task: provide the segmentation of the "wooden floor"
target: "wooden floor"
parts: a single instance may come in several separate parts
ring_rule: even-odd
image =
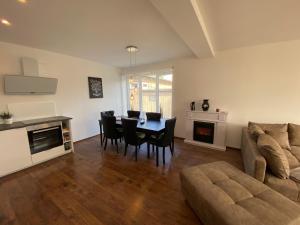
[[[142,146],[139,156],[138,162],[134,162],[134,148],[129,148],[127,157],[116,153],[116,149],[109,144],[105,153],[99,146],[98,136],[75,144],[76,153],[70,154],[9,176],[0,179],[0,224],[37,225],[45,225],[49,224],[58,225],[113,225],[117,224],[136,225],[188,225],[201,224],[193,212],[185,202],[180,190],[179,173],[184,167],[221,160],[226,161],[242,169],[241,157],[239,150],[230,150],[223,152],[205,149],[185,144],[180,140],[175,141],[175,155],[171,160],[169,151],[167,151],[167,165],[156,168],[153,153],[150,160],[146,158],[146,145]]]

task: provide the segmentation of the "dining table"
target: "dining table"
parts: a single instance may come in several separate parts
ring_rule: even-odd
[[[137,131],[145,133],[148,136],[153,135],[157,136],[164,132],[165,128],[165,119],[155,120],[150,120],[140,119],[136,119],[138,120],[137,127]],[[102,121],[103,120],[99,119],[100,133],[101,147],[103,144],[103,126]],[[116,117],[116,125],[119,127],[123,126],[122,125],[122,123],[121,118],[126,118],[128,117]]]

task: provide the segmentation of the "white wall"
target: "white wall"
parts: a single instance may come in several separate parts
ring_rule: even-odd
[[[252,47],[243,48],[218,52],[215,58],[203,59],[184,59],[176,61],[139,67],[134,71],[141,71],[161,68],[165,68],[173,66],[174,72],[174,85],[173,110],[174,114],[178,119],[176,130],[176,136],[185,137],[185,117],[186,105],[191,101],[206,98],[210,99],[212,109],[218,108],[229,111],[227,141],[227,145],[233,147],[240,147],[241,133],[241,128],[247,125],[247,121],[270,122],[291,122],[300,123],[300,41],[291,41]]]
[[[121,99],[121,82],[120,71],[115,68],[94,62],[46,51],[0,42],[0,111],[5,110],[7,104],[11,103],[28,102],[55,101],[58,114],[73,117],[72,123],[73,129],[74,140],[80,140],[95,135],[99,133],[98,122],[100,111],[112,109],[120,114],[122,108]],[[24,56],[35,58],[39,63],[39,67],[40,75],[58,78],[58,87],[56,95],[38,96],[16,96],[4,95],[3,88],[3,82],[2,75],[20,74],[20,57]],[[89,99],[87,76],[102,77],[104,94],[104,98],[100,99]]]

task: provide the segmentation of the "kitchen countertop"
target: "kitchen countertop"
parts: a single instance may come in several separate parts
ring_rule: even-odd
[[[28,126],[40,124],[52,122],[63,121],[67,120],[71,120],[73,118],[62,116],[55,116],[53,117],[41,118],[37,119],[27,120],[14,122],[13,124],[0,124],[0,131],[3,131],[13,129],[23,128]]]

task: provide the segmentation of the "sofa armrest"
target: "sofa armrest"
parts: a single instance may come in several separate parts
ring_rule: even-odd
[[[242,156],[244,164],[245,172],[258,180],[262,182],[264,182],[266,169],[267,164],[265,159],[260,153],[257,147],[256,143],[251,136],[247,128],[243,128],[242,133]]]

